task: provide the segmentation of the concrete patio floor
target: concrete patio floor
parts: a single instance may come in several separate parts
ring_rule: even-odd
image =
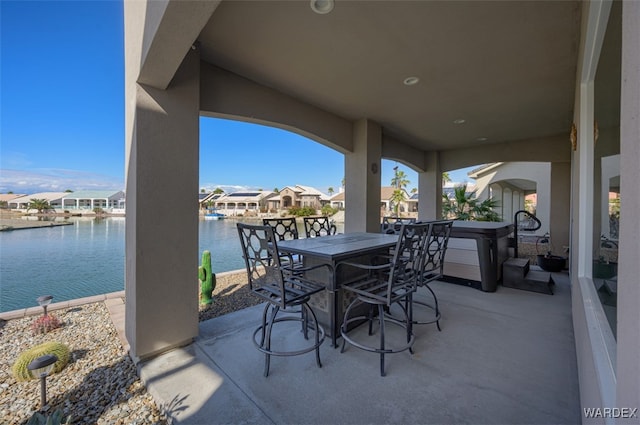
[[[496,293],[485,293],[471,288],[440,282],[433,283],[432,287],[439,297],[442,313],[442,333],[433,325],[416,326],[414,353],[404,352],[386,356],[386,377],[379,376],[379,355],[350,347],[343,353],[331,347],[328,338],[321,348],[322,369],[317,367],[312,353],[294,357],[272,357],[270,377],[263,377],[264,358],[250,340],[261,316],[261,305],[200,323],[200,337],[189,346],[171,351],[139,365],[141,377],[158,403],[162,404],[178,424],[476,424],[564,424],[581,422],[576,360],[571,314],[570,288],[567,274],[553,274],[556,283],[553,296],[499,287]],[[290,332],[286,338],[299,338],[300,332]]]

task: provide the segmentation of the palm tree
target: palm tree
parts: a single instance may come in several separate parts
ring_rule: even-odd
[[[328,187],[328,189],[327,189],[330,197],[331,196],[332,196],[335,191],[333,187]]]
[[[467,193],[467,184],[454,186],[453,198],[449,198],[446,194],[443,194],[442,208],[444,217],[451,218],[455,220],[494,221],[501,221],[498,215],[493,209],[498,206],[498,202],[491,197],[478,203],[475,190]]]
[[[405,195],[405,191],[402,189],[395,189],[391,197],[391,200],[394,206],[394,212],[397,217],[399,213],[399,209],[401,202],[404,202],[406,198]]]
[[[391,185],[397,188],[398,189],[402,189],[406,187],[410,182],[407,178],[406,174],[402,170],[398,171],[397,167],[394,168],[395,172],[394,176],[391,181]]]
[[[446,194],[443,194],[443,203],[442,201],[443,216],[447,218],[452,218],[456,220],[471,220],[470,210],[473,206],[473,200],[471,196],[466,193],[466,185],[459,185],[454,187],[453,197],[449,198]]]
[[[220,194],[225,192],[220,188],[219,187],[217,188],[212,192],[215,194]]]
[[[48,210],[52,209],[49,203],[50,202],[45,199],[30,199],[30,201],[28,205],[27,212],[29,212],[29,210],[37,210],[38,213],[41,214]]]
[[[497,222],[501,220],[498,214],[494,209],[498,206],[498,202],[490,197],[477,204],[473,212],[474,216],[477,221],[486,221]]]
[[[452,181],[448,172],[443,172],[442,175],[442,186],[444,186],[448,183]]]
[[[417,193],[418,191],[418,189],[414,187],[415,188],[412,188],[410,192],[412,195]]]

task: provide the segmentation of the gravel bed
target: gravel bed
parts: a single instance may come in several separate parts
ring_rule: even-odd
[[[6,321],[0,320],[0,424],[24,424],[40,407],[40,383],[36,380],[17,382],[10,369],[20,353],[29,348],[47,341],[55,340],[67,344],[71,353],[70,362],[62,371],[47,378],[47,389],[48,403],[44,410],[50,412],[61,408],[65,415],[71,415],[74,424],[134,425],[139,424],[170,424],[170,420],[149,394],[139,378],[134,364],[122,346],[103,302],[50,312],[63,323],[61,327],[46,334],[34,335],[29,326],[38,316],[28,317]],[[257,304],[260,300],[251,294],[246,285],[246,273],[220,274],[214,293],[214,301],[210,306],[200,307],[199,320],[203,321]]]
[[[11,372],[11,367],[22,351],[47,341],[55,340],[67,345],[71,353],[70,361],[62,371],[47,378],[48,405],[44,407],[49,413],[59,408],[67,415],[71,414],[74,424],[164,424],[168,422],[138,378],[135,366],[121,345],[104,303],[94,303],[52,312],[64,325],[46,334],[34,335],[30,328],[35,316],[0,322],[0,417],[3,424],[24,424],[40,406],[40,384],[38,380],[17,382]]]

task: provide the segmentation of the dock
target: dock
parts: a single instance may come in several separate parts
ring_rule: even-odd
[[[0,219],[0,231],[8,231],[13,230],[28,229],[48,227],[52,227],[68,225],[72,225],[74,222],[60,221],[38,221],[34,220],[12,219]]]

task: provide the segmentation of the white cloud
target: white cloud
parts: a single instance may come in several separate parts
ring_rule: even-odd
[[[266,190],[270,190],[269,188],[261,187],[253,187],[241,185],[220,184],[206,183],[200,185],[200,189],[204,189],[208,192],[212,191],[218,188],[222,189],[226,193],[240,192],[247,191],[254,191],[260,189]]]
[[[24,193],[26,194],[47,191],[63,191],[69,189],[74,191],[83,190],[124,190],[124,181],[111,176],[107,176],[84,171],[56,169],[18,170],[4,169],[0,169],[0,193],[5,193],[11,191],[15,193]]]

